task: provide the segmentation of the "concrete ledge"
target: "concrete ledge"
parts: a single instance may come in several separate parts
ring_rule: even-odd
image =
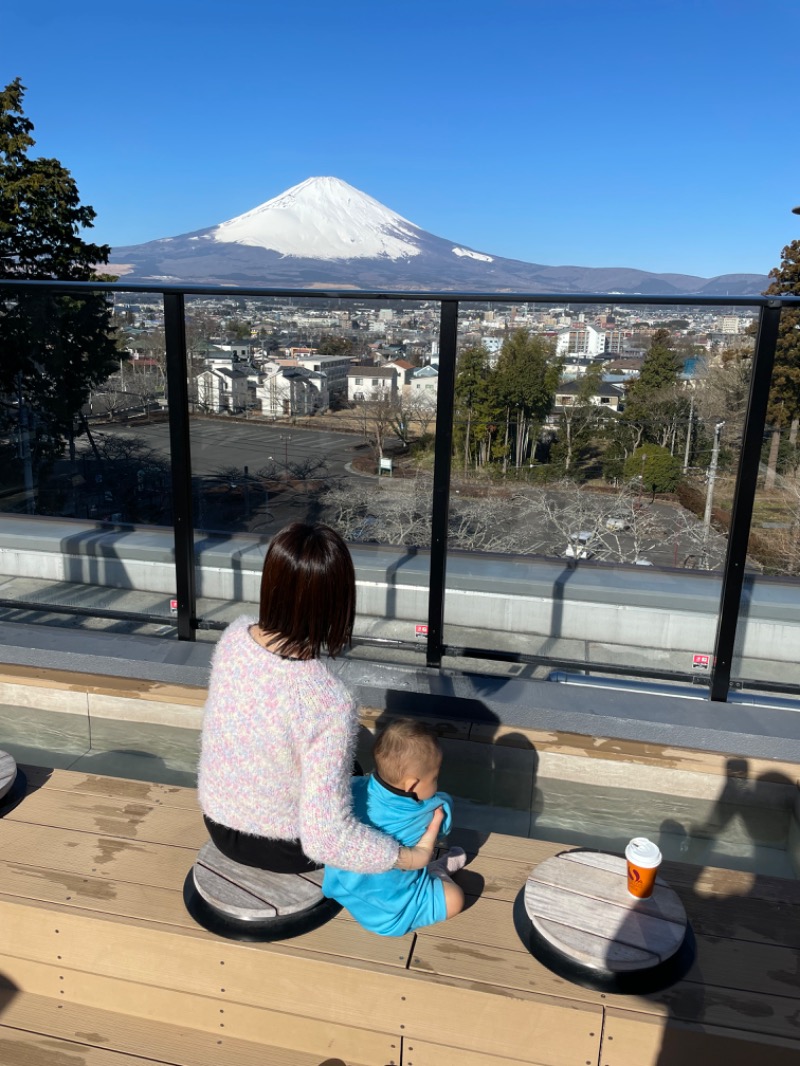
[[[694,749],[678,742],[666,746],[642,739],[598,734],[586,735],[562,729],[543,729],[499,720],[490,721],[486,706],[478,721],[468,717],[474,703],[453,696],[432,702],[420,699],[421,692],[409,692],[407,700],[397,699],[397,690],[388,689],[381,704],[361,707],[361,726],[372,732],[392,717],[408,713],[427,719],[443,739],[503,749],[535,751],[539,776],[577,781],[602,778],[605,784],[645,790],[671,788],[676,795],[714,795],[720,777],[743,777],[742,770],[730,765],[731,758],[747,758],[749,777],[772,773],[800,780],[800,760],[755,756],[741,749]],[[154,724],[200,731],[207,688],[44,668],[29,668],[0,664],[0,702],[19,707],[88,717],[97,720]],[[554,687],[544,682],[524,682],[537,693]],[[685,782],[689,774],[694,784],[679,786],[673,772],[678,772]],[[614,719],[595,715],[594,725],[610,724]],[[342,663],[338,672],[354,687],[348,671]],[[631,779],[630,767],[637,767],[635,781]],[[594,764],[599,774],[586,769]],[[456,718],[458,710],[467,717]]]
[[[507,734],[521,731],[554,737],[607,738],[601,743],[628,742],[649,746],[669,763],[677,748],[800,764],[800,716],[797,705],[788,700],[738,697],[736,702],[712,704],[705,689],[575,677],[565,683],[439,671],[353,659],[338,659],[331,665],[363,706],[396,714],[424,715],[442,723],[464,722],[490,730],[494,743],[511,743]],[[162,715],[171,715],[169,724],[185,723],[186,728],[198,728],[214,645],[109,633],[2,622],[0,629],[0,682],[16,686],[16,694],[6,689],[5,702],[53,710],[63,697],[63,709],[90,715],[90,698],[97,718],[140,713],[142,721],[162,721]]]

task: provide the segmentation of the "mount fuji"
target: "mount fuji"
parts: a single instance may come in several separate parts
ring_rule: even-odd
[[[568,293],[747,295],[761,293],[768,283],[766,275],[729,274],[709,279],[674,273],[659,274],[628,268],[554,267],[498,257],[428,233],[363,192],[334,177],[312,177],[243,214],[215,226],[138,245],[114,248],[106,270],[127,281],[163,283],[318,289],[326,288],[383,291],[541,292]]]

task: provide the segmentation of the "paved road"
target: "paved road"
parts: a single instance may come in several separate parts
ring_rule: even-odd
[[[297,464],[306,459],[325,459],[328,476],[337,477],[345,473],[345,465],[358,453],[360,436],[256,422],[240,422],[193,418],[191,422],[191,448],[193,473],[202,476],[213,475],[223,468],[248,466],[252,474],[272,463],[281,471],[288,465]],[[169,456],[169,425],[165,423],[138,424],[135,428],[123,425],[98,423],[93,427],[97,433],[112,433],[139,437],[157,451]]]

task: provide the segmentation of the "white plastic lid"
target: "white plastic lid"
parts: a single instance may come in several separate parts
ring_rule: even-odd
[[[657,867],[662,862],[662,855],[658,846],[647,838],[640,837],[631,839],[626,848],[625,855],[628,860],[638,866],[645,868]]]

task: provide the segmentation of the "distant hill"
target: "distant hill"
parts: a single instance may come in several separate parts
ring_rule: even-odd
[[[766,275],[729,273],[712,279],[672,273],[660,274],[624,267],[549,266],[498,257],[428,233],[364,193],[334,177],[316,177],[307,180],[242,215],[209,228],[112,250],[108,271],[129,281],[275,287],[484,292],[746,295],[760,294],[769,282]]]

